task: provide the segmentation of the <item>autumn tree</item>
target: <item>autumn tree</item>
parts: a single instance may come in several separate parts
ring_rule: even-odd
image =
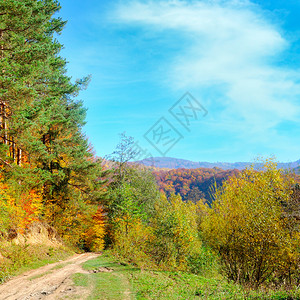
[[[90,219],[90,225],[87,230],[85,234],[86,248],[92,251],[98,251],[103,250],[105,245],[104,241],[106,220],[105,219],[105,214],[103,209],[100,205],[96,212],[92,217],[92,219]]]
[[[196,205],[191,202],[183,202],[180,195],[171,194],[169,199],[162,193],[159,201],[156,202],[155,207],[155,212],[153,216],[151,224],[155,237],[152,242],[151,246],[151,255],[157,264],[164,269],[174,270],[188,270],[188,261],[190,257],[200,251],[201,251],[201,242],[198,235],[197,224]]]
[[[213,199],[212,198],[211,187],[216,183],[217,186],[219,186],[229,177],[240,172],[237,170],[224,170],[216,168],[212,169],[205,168],[189,169],[181,169],[161,170],[155,170],[154,173],[161,191],[165,192],[168,197],[173,193],[180,194],[183,200],[186,201],[190,200],[196,202],[202,199],[206,199],[207,203],[211,203]]]
[[[286,175],[282,171],[277,169],[275,163],[268,161],[263,170],[259,171],[248,169],[239,174],[228,179],[221,188],[217,189],[212,207],[207,209],[207,214],[202,223],[202,233],[205,239],[220,256],[223,264],[224,270],[229,278],[240,283],[258,286],[271,279],[276,282],[276,278],[280,278],[284,281],[297,277],[295,272],[299,266],[299,231],[288,231],[290,220],[284,214],[282,203],[290,203],[291,199],[293,179]],[[289,270],[290,274],[288,275],[284,270]]]

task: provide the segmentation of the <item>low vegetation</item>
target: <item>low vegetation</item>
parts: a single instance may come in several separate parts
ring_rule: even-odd
[[[74,274],[73,279],[75,285],[84,287],[89,294],[88,299],[94,300],[99,299],[156,299],[240,299],[298,299],[300,296],[300,291],[294,290],[286,291],[278,289],[277,290],[265,289],[251,290],[234,283],[228,281],[220,275],[216,276],[203,276],[179,271],[175,272],[154,270],[146,270],[123,262],[117,259],[106,251],[104,254],[97,258],[84,263],[83,268],[92,272],[89,274]]]
[[[0,245],[0,284],[6,281],[13,276],[20,274],[28,270],[35,269],[47,264],[63,260],[74,253],[69,248],[62,246],[57,246],[53,247],[49,246],[45,246],[40,244],[36,245],[24,244],[19,245],[12,242],[2,242]]]

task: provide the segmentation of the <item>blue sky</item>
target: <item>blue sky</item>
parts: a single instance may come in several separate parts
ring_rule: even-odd
[[[59,15],[68,22],[64,31],[58,39],[65,47],[61,54],[69,61],[68,73],[74,80],[92,73],[92,81],[87,90],[79,94],[88,110],[85,132],[99,157],[112,153],[119,139],[119,133],[124,132],[135,138],[141,148],[155,156],[163,155],[197,161],[251,161],[260,156],[274,156],[281,161],[292,161],[300,159],[300,1],[259,0],[253,1],[235,0],[171,1],[97,1],[61,0],[62,9]],[[168,111],[188,91],[198,104],[208,112],[205,116],[198,108],[196,118],[190,117],[197,112],[190,109],[189,129],[185,127]],[[182,137],[174,146],[171,138],[166,151],[159,151],[143,136],[147,133],[155,139],[151,129],[163,117],[171,126],[162,130]]]

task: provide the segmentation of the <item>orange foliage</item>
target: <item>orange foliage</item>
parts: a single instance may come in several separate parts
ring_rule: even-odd
[[[33,190],[32,190],[28,192],[30,193],[25,193],[21,195],[20,201],[20,205],[21,209],[23,212],[23,217],[21,221],[20,228],[25,228],[30,224],[35,221],[39,221],[38,217],[42,209],[42,196]]]
[[[210,169],[206,168],[189,169],[180,168],[180,169],[164,170],[160,170],[152,172],[156,178],[161,191],[165,192],[168,197],[173,193],[180,194],[183,200],[194,200],[198,201],[202,198],[205,198],[209,202],[211,202],[211,192],[210,187],[216,182],[218,187],[224,180],[240,171],[236,170],[224,170],[217,168]],[[198,197],[194,195],[193,190],[195,191],[195,188],[202,192]]]
[[[21,232],[26,228],[33,222],[39,220],[39,216],[42,210],[42,198],[40,194],[35,190],[25,191],[18,193],[12,189],[8,187],[8,185],[1,182],[0,185],[0,223],[5,224],[2,226],[0,226],[0,230],[3,230],[12,228],[17,229]]]
[[[85,235],[86,239],[86,244],[88,248],[92,251],[98,251],[103,250],[104,246],[105,225],[105,218],[104,213],[102,207],[98,207],[98,209],[94,216],[92,218],[91,226],[87,231]]]

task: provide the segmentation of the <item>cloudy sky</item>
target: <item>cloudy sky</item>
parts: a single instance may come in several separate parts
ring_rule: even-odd
[[[75,79],[92,73],[92,81],[88,89],[79,95],[88,109],[86,132],[98,156],[103,156],[112,152],[119,139],[118,134],[125,131],[136,140],[140,148],[155,156],[167,156],[200,161],[251,161],[260,156],[274,156],[281,161],[292,161],[300,159],[300,0],[265,0],[247,1],[243,0],[161,1],[97,1],[61,0],[62,9],[59,16],[69,21],[63,33],[58,39],[66,47],[61,54],[69,61],[68,73]],[[172,114],[170,108],[185,109],[181,115]],[[188,129],[180,120],[183,116],[188,122]],[[191,100],[186,99],[186,91]]]

